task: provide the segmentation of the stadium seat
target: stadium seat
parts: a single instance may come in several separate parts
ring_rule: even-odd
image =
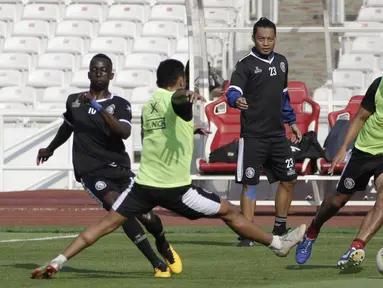
[[[383,23],[377,22],[364,22],[352,21],[350,22],[346,22],[344,23],[344,27],[351,28],[365,28],[370,27],[383,28]],[[372,37],[380,37],[378,36],[382,33],[376,32],[346,32],[344,35],[344,37],[361,37],[365,36]]]
[[[54,86],[63,86],[64,84],[64,72],[60,70],[44,69],[36,69],[31,71],[30,71],[28,75],[27,85],[30,86],[38,88],[42,88]]]
[[[91,42],[89,50],[89,52],[106,53],[111,53],[124,55],[128,53],[128,46],[127,40],[121,37],[97,37],[99,38],[94,38]]]
[[[126,99],[126,100],[130,101],[130,97],[125,97],[125,92],[123,88],[121,87],[116,86],[112,85],[114,86],[109,86],[109,91],[114,94]]]
[[[184,38],[182,38],[177,41],[176,48],[176,53],[188,53],[189,49],[189,45],[188,38],[186,37]]]
[[[46,110],[49,109],[59,109],[63,111],[65,110],[66,101],[69,95],[72,94],[77,93],[81,91],[82,90],[77,87],[71,86],[67,87],[49,87],[44,90],[44,92],[43,96],[36,104],[36,109]]]
[[[142,36],[144,36],[151,37],[149,36],[155,37],[176,38],[181,37],[184,35],[184,31],[180,31],[180,27],[178,23],[170,21],[149,21],[144,24],[142,32]]]
[[[40,39],[36,37],[10,37],[5,40],[2,52],[10,52],[14,53],[15,52],[26,53],[39,54],[41,50]]]
[[[187,62],[189,59],[189,54],[187,53],[176,53],[171,56],[171,59],[174,59],[180,61],[186,66]]]
[[[154,79],[154,77],[153,72],[152,72],[148,70],[127,69],[125,70],[121,70],[117,75],[116,80],[114,84],[116,86],[127,88],[133,88],[143,86],[149,86],[153,83]]]
[[[352,43],[351,48],[351,52],[357,54],[357,53],[364,54],[371,54],[380,55],[382,50],[383,50],[383,39],[379,37],[357,37]]]
[[[340,57],[338,65],[338,70],[347,70],[368,71],[373,71],[377,66],[377,60],[378,58],[373,55],[365,54],[345,54]]]
[[[240,110],[229,107],[226,101],[226,96],[222,96],[221,98],[207,105],[205,110],[209,125],[212,134],[208,135],[205,148],[205,154],[207,159],[197,159],[197,168],[200,174],[233,174],[236,170],[236,163],[209,163],[208,158],[211,152],[220,147],[227,144],[240,137]],[[318,127],[320,108],[318,104],[308,98],[307,90],[305,84],[301,82],[289,82],[289,92],[291,100],[291,104],[296,113],[297,119],[297,124],[303,134],[309,131],[313,131],[318,132]],[[296,167],[297,173],[305,175],[311,173],[310,159],[305,159],[302,163],[297,162]],[[291,136],[288,128],[286,124],[286,134],[288,138]]]
[[[120,37],[133,39],[137,37],[137,27],[135,23],[130,21],[107,21],[102,23],[100,28],[99,35],[99,36]]]
[[[346,71],[334,70],[333,73],[333,83],[335,87],[357,88],[361,89],[362,88],[364,87],[365,83],[365,76],[363,72],[359,71]]]
[[[90,4],[71,4],[66,7],[65,16],[64,15],[64,20],[84,20],[88,21],[101,22],[102,20],[103,11],[101,6],[100,5]]]
[[[1,71],[0,69],[0,87],[11,86],[20,86],[22,81],[22,74],[19,70],[15,70],[7,69],[6,70],[2,69]]]
[[[51,21],[55,21],[55,22],[59,21],[59,9],[58,5],[54,4],[39,3],[35,3],[33,4],[29,4],[25,5],[23,10],[22,19],[29,20],[38,20]]]
[[[361,7],[361,8],[358,15],[357,20],[363,22],[363,21],[370,22],[383,22],[383,10],[382,8],[374,7]]]
[[[0,53],[0,69],[12,69],[24,71],[28,71],[30,69],[31,63],[31,56],[27,53],[14,53],[8,52],[10,53]]]
[[[367,7],[383,7],[383,2],[380,0],[364,0],[363,3],[364,1],[363,5]]]
[[[333,127],[338,119],[352,120],[356,114],[360,106],[360,104],[364,96],[357,95],[359,96],[352,96],[348,104],[344,109],[337,111],[332,112],[328,114],[328,121],[331,128]],[[317,160],[317,168],[320,174],[327,174],[329,168],[332,164],[321,158]],[[338,165],[334,168],[334,174],[341,174],[346,164],[345,162]]]
[[[181,5],[155,5],[154,7],[153,5],[150,15],[149,20],[153,21],[155,20],[168,21],[172,21],[181,22],[186,24],[186,10],[185,6]]]
[[[108,13],[107,20],[117,20],[132,21],[140,23],[144,23],[146,20],[145,7],[142,5],[132,5],[126,4],[124,5],[112,5],[109,9]]]
[[[66,20],[59,23],[58,23],[55,36],[61,36],[70,37],[70,36],[86,38],[91,38],[93,34],[93,30],[92,23],[87,21],[73,20]]]
[[[75,65],[75,58],[72,54],[64,53],[46,53],[39,56],[36,68],[39,69],[57,69],[65,71],[71,71],[74,69]]]
[[[16,22],[13,27],[12,37],[13,36],[18,36],[35,37],[46,38],[50,37],[50,26],[47,21],[37,20],[23,20]]]
[[[72,73],[72,77],[70,85],[73,86],[75,86],[81,88],[86,87],[88,88],[90,84],[90,82],[88,78],[88,73],[89,69],[80,69],[82,70],[77,70]]]
[[[227,25],[225,26],[232,24],[236,19],[236,15],[229,10],[228,9],[210,8],[205,8],[204,11],[205,18],[207,23],[212,22],[216,22],[221,23]]]
[[[1,21],[0,22],[0,39],[4,39],[7,35],[7,24],[5,22]]]
[[[12,4],[3,4],[2,2],[0,12],[0,21],[7,21],[12,22],[16,20],[17,18],[17,9],[16,5]]]
[[[19,109],[32,108],[36,97],[36,93],[35,89],[31,87],[10,86],[8,87],[4,87],[0,89],[0,109]]]
[[[80,69],[89,69],[89,65],[91,60],[97,53],[93,52],[94,53],[88,53],[82,56],[81,62],[80,65]],[[118,61],[118,57],[116,54],[108,53],[103,53],[106,54],[112,61],[114,70],[118,70],[120,69]]]
[[[181,5],[185,5],[185,0],[157,0],[157,2],[155,3],[160,4],[170,4]]]
[[[153,4],[153,0],[114,0],[114,3],[124,3],[133,4],[137,4],[152,5]]]
[[[349,101],[352,95],[352,90],[342,87],[334,87],[334,92],[331,87],[318,87],[320,88],[315,89],[313,95],[313,100],[316,101],[327,101],[332,96],[333,101]]]
[[[80,3],[93,4],[104,5],[108,5],[110,1],[106,0],[68,0],[67,3],[68,4],[75,4]],[[42,0],[45,1],[47,0]]]
[[[144,87],[137,87],[132,90],[131,99],[130,101],[132,105],[132,114],[137,116],[140,117],[141,115],[141,109],[143,104],[147,103],[154,93],[156,89],[155,87],[150,86],[146,86]],[[137,147],[141,146],[141,137],[136,137],[132,140],[136,143],[134,145]]]
[[[84,50],[84,41],[83,39],[79,37],[63,36],[58,36],[60,37],[55,37],[50,39],[48,42],[46,52],[53,53],[66,53],[79,54],[83,54]]]
[[[161,56],[157,54],[141,53],[134,53],[129,55],[128,55],[125,60],[124,67],[122,68],[127,69],[140,69],[156,71],[160,62],[162,61]]]
[[[231,8],[235,7],[235,1],[233,0],[204,0],[204,8]]]
[[[157,37],[142,37],[134,41],[134,43],[133,52],[138,53],[157,53],[167,57],[172,54],[171,53],[171,44],[169,39]]]

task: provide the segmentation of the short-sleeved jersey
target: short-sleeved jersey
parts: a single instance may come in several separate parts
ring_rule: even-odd
[[[283,94],[288,92],[288,64],[287,60],[283,55],[276,53],[271,54],[267,59],[258,55],[252,50],[248,55],[238,61],[230,81],[230,88],[234,88],[240,92],[247,101],[249,108],[241,111],[241,137],[273,137],[285,134],[284,119],[283,121],[282,111],[284,103],[284,99]]]
[[[68,95],[66,106],[66,111],[63,115],[64,120],[72,127],[74,132],[73,147],[73,163],[77,182],[81,177],[81,175],[100,169],[109,165],[116,165],[130,169],[131,165],[129,155],[125,150],[125,146],[121,137],[113,134],[100,114],[85,101],[80,101],[78,98],[81,93]],[[123,98],[113,94],[110,98],[98,100],[97,102],[109,113],[122,122],[131,123],[131,106],[129,102]]]
[[[366,93],[361,103],[361,107],[372,113],[366,121],[362,127],[358,135],[355,145],[356,148],[364,152],[369,153],[374,155],[383,154],[383,84],[382,77],[379,77],[371,84]]]
[[[180,112],[177,113],[172,102],[172,96],[174,92],[159,88],[142,109],[143,146],[141,156],[140,167],[135,179],[138,184],[159,188],[170,188],[186,186],[191,184],[191,178],[190,173],[193,150],[194,120],[186,121],[179,116]]]

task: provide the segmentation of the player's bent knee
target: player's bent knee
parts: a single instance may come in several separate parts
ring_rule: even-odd
[[[235,221],[237,217],[241,214],[240,211],[240,209],[236,206],[232,204],[228,201],[226,200],[222,200],[220,209],[217,215],[220,218],[224,221],[226,222],[231,221]]]
[[[339,193],[336,194],[326,199],[325,204],[331,206],[331,207],[340,209],[341,208],[348,202],[351,197],[351,195]]]
[[[280,182],[280,184],[285,190],[292,191],[292,190],[295,186],[297,180],[295,178],[294,180],[287,182]]]

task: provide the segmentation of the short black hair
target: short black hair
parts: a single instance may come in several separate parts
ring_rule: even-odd
[[[276,34],[276,25],[270,20],[265,17],[261,17],[254,25],[253,30],[253,35],[256,35],[258,27],[259,28],[272,28],[274,30],[275,36]]]
[[[113,69],[113,64],[111,59],[107,55],[100,53],[92,57],[92,58],[90,62],[90,66],[93,64],[91,63],[97,59],[102,59],[107,61],[108,65],[109,65],[111,70]]]
[[[175,85],[176,84],[179,77],[185,77],[185,74],[184,67],[183,63],[177,60],[173,59],[168,59],[161,62],[157,70],[157,86],[160,88],[166,89],[167,88]]]

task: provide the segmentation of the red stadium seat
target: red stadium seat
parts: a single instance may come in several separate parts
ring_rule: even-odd
[[[336,111],[329,113],[328,117],[328,121],[331,129],[333,127],[338,119],[343,119],[352,120],[356,114],[360,106],[360,104],[364,96],[357,95],[359,96],[354,96],[350,98],[348,105],[342,110]],[[317,161],[317,168],[320,174],[327,174],[330,167],[331,163],[326,161],[324,158],[319,158]],[[345,163],[341,163],[334,168],[334,174],[340,175],[345,167]]]
[[[207,159],[197,159],[197,169],[202,174],[233,174],[236,170],[236,163],[209,163],[208,159],[210,152],[220,147],[229,143],[235,139],[240,137],[240,110],[229,107],[226,101],[224,94],[221,98],[207,105],[205,111],[212,134],[208,136],[205,148],[205,154]],[[312,100],[307,97],[307,90],[305,84],[301,82],[289,82],[289,91],[291,100],[291,104],[296,113],[297,119],[297,124],[303,133],[312,130],[318,132],[318,125],[320,106]],[[310,159],[306,159],[301,163],[296,163],[296,169],[299,174],[304,175],[311,173]],[[291,135],[288,126],[286,124],[286,131],[288,139]],[[306,111],[306,107],[311,107],[310,111]]]

